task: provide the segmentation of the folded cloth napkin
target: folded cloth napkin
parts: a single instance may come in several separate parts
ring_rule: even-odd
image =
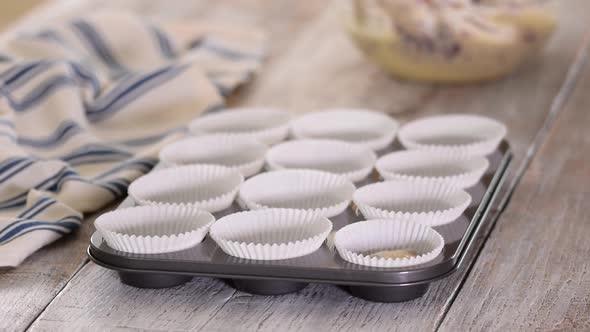
[[[250,78],[261,62],[263,39],[258,31],[205,24],[151,21],[128,13],[103,12],[19,34],[0,47],[0,266],[16,266],[37,249],[77,229],[82,221],[82,213],[95,211],[125,194],[130,182],[155,166],[158,149],[166,143],[185,135],[187,122],[203,112],[220,108],[223,104],[223,97]]]

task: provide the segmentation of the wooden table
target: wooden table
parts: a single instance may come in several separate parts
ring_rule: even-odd
[[[70,15],[99,7],[131,8],[137,12],[174,18],[225,20],[259,26],[269,31],[269,57],[265,67],[255,81],[230,99],[235,105],[275,105],[299,112],[332,106],[356,106],[384,110],[403,122],[424,115],[458,111],[482,114],[499,119],[509,126],[509,138],[515,153],[515,161],[501,201],[491,216],[499,219],[474,264],[435,284],[424,297],[407,303],[391,304],[373,303],[354,298],[335,286],[311,285],[298,293],[274,297],[256,296],[237,291],[218,280],[198,278],[182,286],[159,290],[136,289],[122,284],[115,273],[88,262],[84,251],[93,228],[90,216],[79,232],[42,249],[17,268],[0,273],[0,330],[78,330],[121,329],[226,331],[237,330],[377,330],[502,330],[590,330],[590,214],[586,208],[590,202],[590,91],[590,65],[587,61],[590,39],[589,0],[557,1],[561,11],[561,25],[542,58],[530,63],[509,78],[494,83],[446,87],[396,81],[366,62],[341,31],[332,4],[323,1],[259,0],[176,1],[146,0],[69,1],[63,6],[55,1],[31,15],[37,22],[39,15]]]

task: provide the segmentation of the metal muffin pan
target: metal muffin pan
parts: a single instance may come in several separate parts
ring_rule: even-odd
[[[512,158],[508,143],[504,141],[496,151],[488,156],[491,165],[478,184],[466,190],[472,195],[472,202],[461,217],[449,224],[434,227],[443,237],[446,242],[442,252],[436,259],[422,265],[402,268],[381,268],[361,266],[344,261],[335,250],[330,250],[325,242],[320,249],[309,255],[291,259],[274,261],[247,260],[226,255],[209,236],[199,245],[182,251],[163,254],[134,254],[117,251],[109,247],[98,232],[93,233],[88,250],[89,258],[102,267],[118,271],[121,281],[132,286],[146,288],[157,288],[172,287],[189,281],[194,277],[212,277],[226,279],[236,289],[253,294],[276,295],[298,291],[310,283],[324,283],[342,285],[354,296],[373,301],[386,302],[398,302],[411,300],[423,296],[432,282],[445,277],[473,260],[476,253],[483,243],[485,230],[490,228],[494,220],[487,217],[489,212],[506,176],[506,170]],[[331,219],[335,231],[350,223],[363,220],[349,207],[345,212]],[[235,203],[228,209],[214,214],[217,219],[242,209]],[[119,207],[131,207],[135,203],[128,197]],[[356,187],[377,181],[374,175]],[[393,146],[381,155],[400,148]]]

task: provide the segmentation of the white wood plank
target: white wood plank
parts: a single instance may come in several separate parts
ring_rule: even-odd
[[[70,282],[63,293],[54,300],[64,305],[44,313],[43,318],[32,325],[30,330],[54,331],[67,329],[71,331],[88,330],[116,330],[120,328],[162,331],[173,330],[198,330],[225,305],[226,300],[234,294],[235,290],[218,280],[198,278],[182,286],[166,289],[138,289],[120,283],[115,272],[101,268],[93,263],[89,263],[80,271],[75,279]]]
[[[78,231],[55,242],[41,249],[32,255],[18,267],[0,270],[0,331],[7,330],[25,330],[62,289],[70,279],[87,261],[86,250],[90,236],[94,231],[93,221],[99,213],[87,218]]]
[[[562,112],[524,177],[499,225],[490,238],[465,285],[448,314],[442,326],[442,331],[453,331],[470,324],[474,330],[497,330],[501,331],[526,330],[590,331],[590,244],[590,214],[587,209],[590,198],[590,160],[587,154],[590,149],[590,141],[587,130],[590,117],[588,110],[590,106],[590,63],[582,73],[583,80]]]

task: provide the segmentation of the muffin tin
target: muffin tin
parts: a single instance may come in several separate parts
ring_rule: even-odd
[[[283,294],[298,291],[310,283],[324,283],[344,286],[354,296],[373,301],[388,302],[406,301],[422,296],[432,282],[445,277],[473,260],[478,249],[483,243],[483,236],[495,220],[487,217],[504,180],[512,155],[507,142],[503,141],[496,150],[487,156],[489,167],[478,183],[465,190],[473,197],[470,205],[461,216],[451,223],[433,227],[443,237],[445,243],[441,254],[429,262],[415,266],[390,268],[370,267],[347,262],[325,241],[317,251],[305,256],[280,260],[248,260],[227,255],[209,236],[196,246],[180,251],[156,254],[140,254],[118,251],[108,246],[99,232],[93,233],[88,250],[89,258],[101,266],[118,271],[121,281],[135,287],[155,288],[172,287],[189,281],[195,276],[227,279],[236,289],[250,293],[268,295]],[[365,219],[349,206],[344,212],[330,219],[335,231],[351,223]],[[235,201],[229,208],[212,214],[218,219],[243,210]],[[357,188],[378,181],[375,171],[372,176],[357,184]],[[399,145],[394,144],[376,154],[380,156],[401,149]],[[119,208],[136,205],[132,198],[127,198]]]

